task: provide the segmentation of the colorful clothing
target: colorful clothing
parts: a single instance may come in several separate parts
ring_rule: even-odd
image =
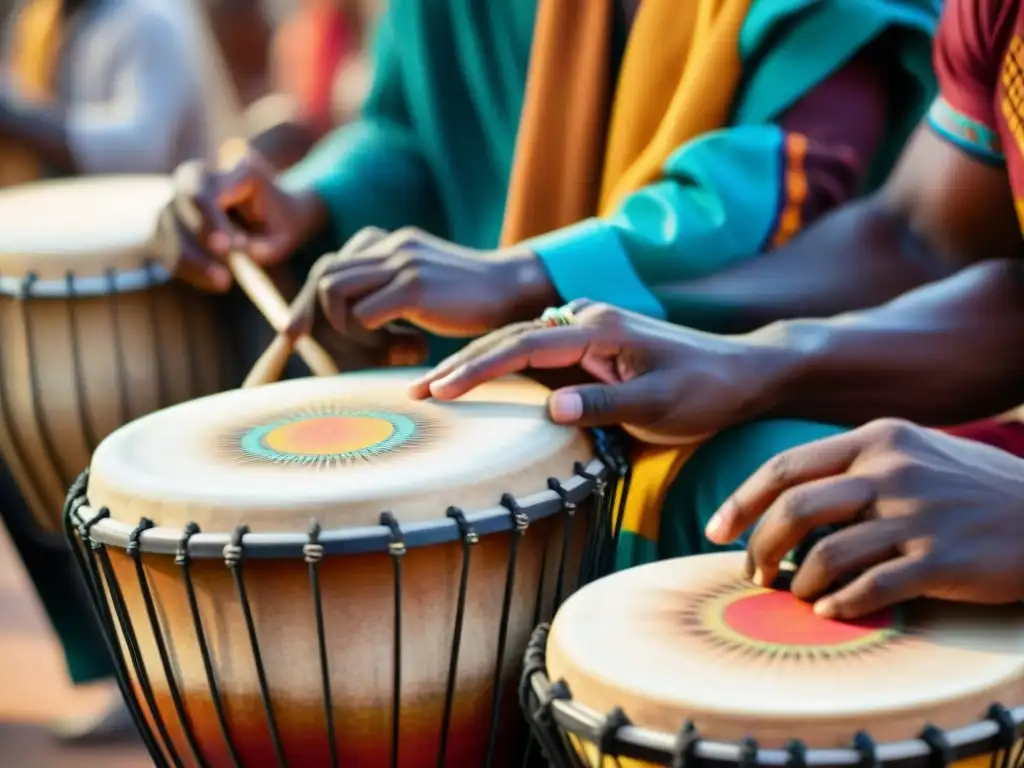
[[[677,69],[657,80],[658,131],[670,135],[682,124],[692,125],[678,146],[642,130],[627,135],[655,149],[623,174],[625,186],[610,192],[602,218],[586,218],[532,242],[564,299],[586,296],[671,319],[673,307],[664,305],[657,287],[724,269],[769,247],[807,219],[790,212],[809,188],[795,172],[812,153],[817,137],[788,133],[777,121],[874,41],[884,38],[889,46],[886,79],[914,84],[891,102],[900,105],[898,114],[888,114],[891,129],[871,159],[868,178],[858,178],[849,195],[879,179],[931,99],[930,40],[938,12],[932,2],[761,0],[746,3],[740,23],[720,29],[736,41],[731,50],[712,37],[679,62],[648,18],[679,16],[673,35],[685,39],[690,12],[673,0],[643,0],[619,67],[612,41],[604,45],[610,82],[627,77],[633,61],[647,55],[677,67],[713,48],[719,57],[734,57],[735,86],[709,123],[669,110],[688,85]],[[367,224],[389,229],[412,225],[471,248],[492,249],[500,243],[520,128],[528,72],[541,52],[540,22],[550,6],[572,6],[566,12],[597,6],[609,13],[619,3],[474,3],[463,0],[438,5],[424,0],[392,0],[382,19],[375,51],[376,78],[362,119],[331,133],[309,157],[283,177],[289,187],[316,190],[330,207],[337,244]],[[550,142],[575,126],[575,111],[567,109],[546,128]],[[719,19],[738,5],[727,0],[703,0],[707,18]],[[591,60],[580,61],[588,78],[598,78],[602,70]],[[592,188],[592,177],[568,179],[576,190]],[[693,65],[690,81],[711,67]],[[439,343],[434,357],[452,350]],[[601,212],[595,199],[587,216]],[[637,148],[626,146],[624,158]]]
[[[927,123],[935,133],[982,163],[1007,168],[1008,182],[1016,195],[1018,216],[1024,229],[1024,42],[1024,3],[999,0],[947,0],[935,42],[934,63],[941,91],[928,113]],[[840,428],[806,422],[775,421],[752,424],[726,431],[698,449],[682,468],[666,496],[661,528],[653,527],[659,545],[653,546],[648,538],[619,555],[621,566],[649,559],[706,552],[710,546],[703,537],[703,526],[734,489],[766,460],[785,449],[840,432]],[[1024,423],[1011,419],[988,419],[945,430],[949,433],[996,447],[1024,458]]]

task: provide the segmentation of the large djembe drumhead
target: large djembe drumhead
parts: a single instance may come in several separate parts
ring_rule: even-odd
[[[147,416],[115,432],[94,454],[85,495],[68,514],[90,546],[90,555],[155,752],[210,766],[279,764],[347,765],[511,765],[526,737],[514,699],[516,672],[531,629],[605,562],[611,527],[604,485],[609,476],[585,433],[552,424],[545,414],[546,389],[521,377],[494,382],[453,403],[411,401],[405,391],[418,371],[398,370],[294,381],[211,396]]]
[[[756,587],[742,576],[744,553],[725,553],[660,562],[620,573],[587,586],[566,601],[551,626],[545,653],[548,678],[564,682],[571,694],[571,706],[598,719],[619,708],[632,727],[662,734],[670,745],[688,720],[703,740],[735,744],[750,737],[763,749],[780,749],[796,739],[809,749],[848,749],[860,731],[880,744],[914,739],[928,726],[949,731],[987,719],[990,705],[1000,702],[1010,708],[1024,704],[1024,607],[995,608],[923,601],[850,623],[824,619],[788,592]],[[597,747],[585,738],[570,738],[593,759]]]

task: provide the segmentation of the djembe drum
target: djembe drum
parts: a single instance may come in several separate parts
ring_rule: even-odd
[[[158,213],[172,196],[169,178],[138,176],[42,182],[0,191],[0,453],[42,531],[61,534],[60,512],[67,487],[89,459],[98,442],[117,427],[145,413],[224,388],[229,383],[210,299],[169,278],[167,266],[153,240]]]
[[[529,643],[520,696],[539,742],[555,766],[772,766],[830,768],[936,768],[950,765],[1003,768],[1021,764],[1020,736],[1024,710],[1024,606],[996,608],[922,601],[851,623],[823,619],[787,591],[760,588],[741,577],[744,553],[724,553],[660,562],[620,573],[584,588],[565,602],[550,627],[540,626]]]
[[[297,380],[211,396],[146,416],[112,434],[95,452],[89,472],[70,492],[65,519],[90,578],[147,744],[159,766],[518,766],[527,732],[515,702],[516,677],[529,635],[577,586],[610,567],[612,497],[606,481],[624,465],[585,433],[550,423],[543,410],[547,389],[524,378],[486,384],[455,403],[411,401],[405,392],[417,371],[397,370]]]

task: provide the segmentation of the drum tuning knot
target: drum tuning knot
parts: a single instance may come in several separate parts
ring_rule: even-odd
[[[405,555],[407,551],[404,542],[398,541],[389,542],[388,549],[390,555],[398,557]]]
[[[306,564],[314,564],[318,563],[323,559],[324,551],[323,545],[317,544],[306,544],[303,548],[303,552]]]
[[[236,565],[241,561],[243,553],[241,545],[229,544],[223,548],[223,556],[225,561],[228,566],[232,566]]]

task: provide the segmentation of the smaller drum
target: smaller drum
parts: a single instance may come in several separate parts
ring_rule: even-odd
[[[69,494],[68,531],[87,556],[85,565],[145,739],[158,766],[234,767],[319,766],[520,766],[527,733],[515,697],[520,662],[533,626],[551,617],[565,595],[611,565],[611,493],[605,492],[610,467],[622,466],[582,432],[551,424],[544,407],[548,389],[522,378],[489,383],[454,403],[410,401],[405,391],[419,370],[397,370],[293,381],[214,395],[146,416],[112,434],[96,451],[87,477]]]
[[[550,627],[540,626],[530,641],[520,698],[538,740],[555,766],[776,766],[933,768],[950,765],[974,768],[1020,766],[1024,760],[1020,740],[1024,718],[1024,606],[988,607],[920,601],[852,623],[824,619],[788,592],[756,587],[742,577],[744,553],[722,553],[661,562],[618,573],[583,588],[564,603]]]
[[[231,383],[210,298],[171,280],[164,262],[174,256],[161,254],[153,241],[159,213],[172,196],[172,182],[168,177],[138,176],[47,181],[0,190],[0,454],[13,475],[26,502],[43,531],[61,533],[60,513],[65,492],[103,437],[131,419],[166,406],[225,388]]]

